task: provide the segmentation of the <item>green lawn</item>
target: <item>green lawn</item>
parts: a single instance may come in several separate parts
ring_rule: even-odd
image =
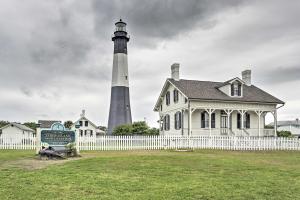
[[[54,162],[32,160],[34,151],[18,151],[0,150],[0,199],[27,199],[130,199],[210,199],[300,199],[300,152],[239,152],[206,150],[191,152],[159,151],[87,152],[82,153],[83,158],[58,164]],[[53,163],[40,169],[36,169],[34,165],[43,162]],[[22,161],[26,162],[27,168],[22,167]],[[32,168],[28,168],[28,163],[32,163]]]

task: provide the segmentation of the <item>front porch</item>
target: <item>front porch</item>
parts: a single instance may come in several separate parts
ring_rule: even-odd
[[[272,136],[276,136],[277,124],[277,112],[276,108],[274,109],[259,109],[251,109],[249,106],[247,109],[243,108],[239,109],[211,107],[209,108],[197,106],[190,106],[185,112],[187,126],[184,126],[183,135],[194,136],[202,135],[211,136],[218,136],[222,135],[227,136],[256,136],[261,137]],[[274,120],[274,128],[272,129],[265,128],[265,117],[267,113],[272,113]]]

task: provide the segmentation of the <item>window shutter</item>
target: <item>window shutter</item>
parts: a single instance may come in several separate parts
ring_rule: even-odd
[[[247,113],[246,116],[246,128],[250,128],[250,114]]]
[[[180,130],[181,128],[182,124],[181,126],[182,120],[181,114],[182,116],[181,112],[178,112],[178,117],[179,115],[178,124],[179,122],[178,127]]]
[[[238,96],[241,96],[241,84],[238,84]]]
[[[202,112],[201,115],[201,128],[205,128],[205,112]]]
[[[167,114],[168,118],[168,131],[170,128],[170,116],[168,115]]]
[[[241,129],[241,117],[240,113],[237,113],[237,128],[240,129]]]
[[[174,120],[175,124],[174,122],[174,128],[177,129],[177,113],[175,113],[174,116]]]
[[[211,116],[211,128],[215,128],[215,113],[212,113]]]
[[[234,84],[231,84],[231,96],[234,96]]]

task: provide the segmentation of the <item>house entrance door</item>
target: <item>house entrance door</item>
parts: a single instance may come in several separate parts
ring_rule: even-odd
[[[221,127],[220,125],[221,129],[221,134],[223,135],[227,135],[228,133],[228,119],[227,115],[221,115]]]

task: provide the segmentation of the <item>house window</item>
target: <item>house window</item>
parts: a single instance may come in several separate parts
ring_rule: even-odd
[[[160,111],[162,111],[162,105],[160,105]]]
[[[245,113],[245,116],[243,120],[243,125],[244,127],[242,128],[246,128],[249,129],[250,127],[250,115],[249,113]],[[241,124],[242,118],[240,113],[237,113],[237,128],[240,129],[241,129],[242,125]]]
[[[169,90],[166,94],[166,105],[169,105],[170,103],[170,94]]]
[[[83,122],[82,124],[82,121],[79,121],[79,125],[82,126]]]
[[[93,130],[90,130],[90,136],[93,136]]]
[[[84,134],[86,137],[87,133],[87,130],[84,130]]]
[[[170,117],[167,113],[167,115],[165,115],[164,120],[164,130],[167,131],[170,129]]]
[[[181,125],[182,119],[181,112],[179,111],[175,113],[174,117],[175,121],[174,119],[175,123],[175,129],[177,130],[181,129]]]
[[[241,84],[231,84],[231,96],[241,96]]]
[[[87,128],[88,124],[88,121],[85,121],[85,125]]]
[[[178,90],[174,89],[173,92],[173,97],[174,103],[177,103],[178,101]]]
[[[80,135],[82,138],[83,134],[83,130],[80,130]]]
[[[201,113],[201,128],[209,128],[209,114],[205,111]],[[211,116],[211,128],[215,128],[215,113],[212,113]]]

